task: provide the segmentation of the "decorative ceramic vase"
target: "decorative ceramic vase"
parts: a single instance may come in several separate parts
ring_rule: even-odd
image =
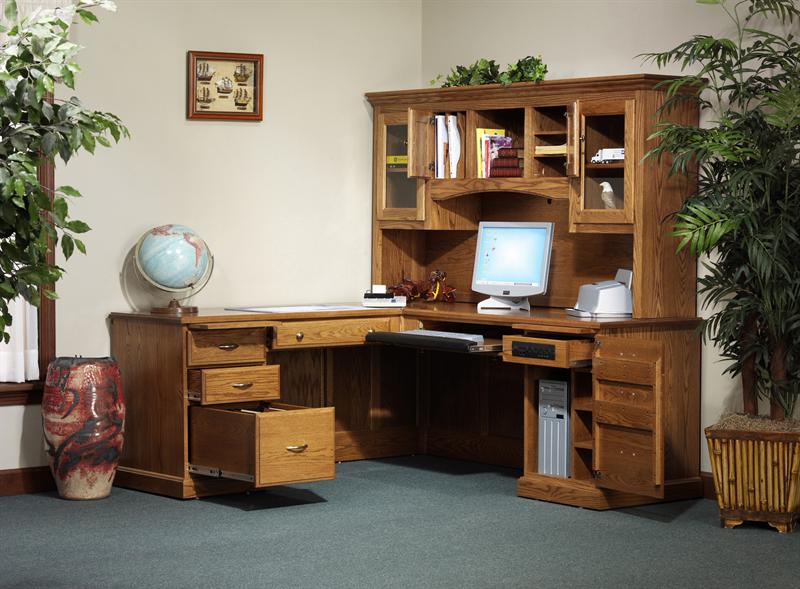
[[[100,499],[109,495],[122,449],[125,411],[118,364],[110,358],[61,357],[52,361],[48,368],[42,403],[43,426],[50,467],[60,495],[68,499]]]

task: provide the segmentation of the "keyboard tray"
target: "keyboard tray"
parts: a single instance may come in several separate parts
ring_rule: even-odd
[[[403,332],[374,332],[366,334],[365,342],[378,343],[423,349],[469,353],[477,353],[498,352],[502,350],[502,343],[487,343],[479,345],[464,339],[453,337],[427,336]]]

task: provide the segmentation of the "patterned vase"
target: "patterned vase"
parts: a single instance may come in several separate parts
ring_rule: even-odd
[[[48,368],[42,403],[43,426],[50,467],[60,495],[68,499],[100,499],[109,495],[122,449],[125,411],[118,364],[110,358],[61,357],[52,361]]]

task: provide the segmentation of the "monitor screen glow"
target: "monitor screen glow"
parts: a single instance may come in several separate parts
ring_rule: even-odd
[[[480,224],[473,277],[473,290],[486,294],[523,297],[546,292],[552,237],[552,223],[498,223],[485,222]]]

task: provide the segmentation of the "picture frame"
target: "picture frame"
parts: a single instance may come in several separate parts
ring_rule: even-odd
[[[187,119],[194,120],[259,121],[263,120],[263,54],[213,52],[189,50],[187,54]]]

